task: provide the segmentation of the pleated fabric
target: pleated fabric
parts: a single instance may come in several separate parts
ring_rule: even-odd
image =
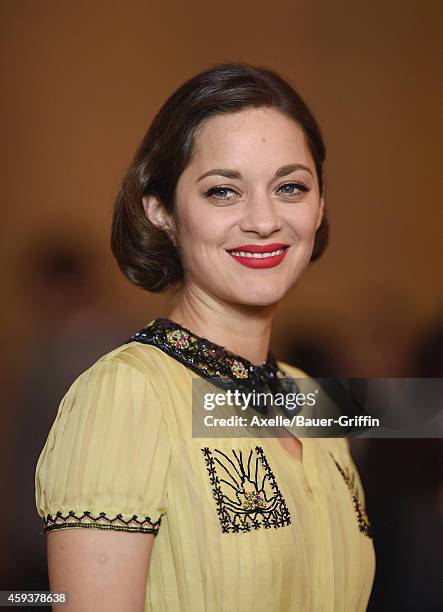
[[[303,461],[296,460],[275,438],[192,438],[192,380],[199,376],[157,347],[130,342],[106,354],[77,378],[64,396],[36,468],[36,505],[47,530],[73,528],[119,529],[155,535],[147,582],[145,611],[160,612],[358,612],[366,610],[375,572],[373,540],[360,527],[354,497],[355,492],[364,508],[364,491],[345,439],[303,439]],[[280,361],[279,366],[294,378],[306,376],[299,370]],[[263,512],[246,517],[244,509],[248,503],[260,505]],[[352,475],[352,488],[343,476]]]

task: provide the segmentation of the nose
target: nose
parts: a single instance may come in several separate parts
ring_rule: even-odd
[[[268,195],[264,194],[256,194],[248,200],[244,209],[244,213],[240,222],[240,228],[245,232],[253,232],[263,237],[268,236],[281,228],[281,220],[276,209],[276,205]]]

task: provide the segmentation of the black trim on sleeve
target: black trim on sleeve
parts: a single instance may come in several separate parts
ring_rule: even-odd
[[[48,514],[44,519],[44,533],[57,529],[70,528],[91,528],[132,532],[149,533],[157,535],[161,521],[161,516],[157,521],[153,522],[149,516],[140,519],[136,514],[125,521],[121,513],[109,518],[105,512],[100,512],[96,517],[90,511],[84,511],[82,515],[78,516],[74,511],[69,511],[65,516],[60,510],[54,515]]]

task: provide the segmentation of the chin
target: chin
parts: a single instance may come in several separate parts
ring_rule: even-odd
[[[233,294],[231,294],[231,301],[246,306],[253,306],[262,307],[274,305],[280,302],[286,294],[287,290],[262,284],[260,287],[255,287],[251,286],[247,287],[243,287]]]

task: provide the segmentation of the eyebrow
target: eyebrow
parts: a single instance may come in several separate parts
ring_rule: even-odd
[[[201,181],[204,177],[215,175],[222,176],[233,179],[241,179],[242,177],[241,173],[232,169],[221,168],[210,170],[202,175],[197,179],[197,182]],[[303,164],[295,163],[294,164],[290,164],[280,167],[276,172],[274,178],[279,178],[287,175],[297,170],[304,170],[308,172],[312,175],[312,171]]]

